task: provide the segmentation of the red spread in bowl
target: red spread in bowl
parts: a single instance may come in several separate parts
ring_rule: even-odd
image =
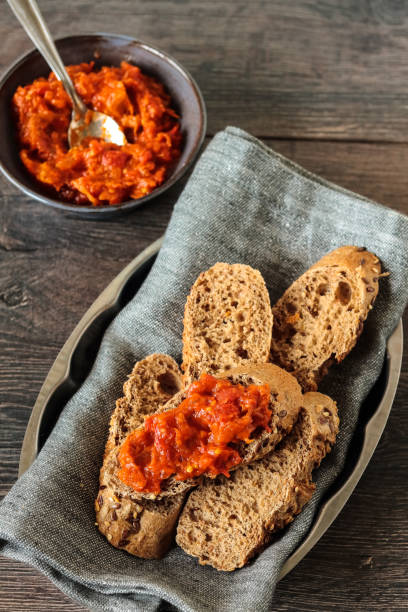
[[[177,407],[161,413],[148,416],[145,420],[144,427],[129,434],[121,446],[118,456],[121,468],[117,473],[121,481],[139,492],[160,493],[162,481],[173,475],[178,480],[184,480],[205,474],[213,477],[222,473],[229,477],[229,470],[242,462],[239,452],[233,445],[241,442],[250,443],[252,434],[259,428],[269,431],[271,412],[269,405],[270,391],[268,384],[245,386],[216,378],[204,373],[197,382],[192,383],[187,391],[186,397]]]
[[[13,109],[16,116],[21,159],[26,168],[38,181],[55,189],[61,199],[76,204],[100,205],[117,204],[129,199],[136,199],[146,195],[165,181],[171,167],[180,156],[181,148],[180,126],[176,112],[171,108],[169,96],[162,85],[153,78],[143,74],[138,67],[122,62],[120,67],[103,67],[97,71],[92,70],[95,65],[91,62],[66,67],[80,96],[89,108],[105,113],[113,118],[123,130],[128,142],[123,147],[96,139],[88,138],[78,146],[69,149],[67,137],[72,109],[72,104],[62,85],[52,72],[47,79],[39,78],[24,87],[18,87],[13,97]]]

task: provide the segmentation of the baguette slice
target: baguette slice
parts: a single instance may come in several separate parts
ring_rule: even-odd
[[[113,546],[123,549],[131,554],[145,558],[160,558],[166,553],[172,541],[176,522],[182,507],[184,496],[175,496],[155,503],[147,500],[135,501],[118,480],[112,487],[110,469],[112,464],[111,457],[130,431],[141,425],[145,416],[155,411],[159,405],[167,401],[181,386],[181,374],[177,365],[173,359],[165,355],[153,354],[137,363],[124,386],[124,397],[117,400],[116,408],[111,417],[109,434],[106,446],[104,460],[100,473],[100,486],[95,503],[96,519],[99,530]]]
[[[230,571],[242,567],[256,554],[265,548],[275,531],[289,524],[302,509],[312,496],[315,486],[311,478],[313,470],[330,450],[335,440],[339,424],[336,405],[330,398],[319,393],[309,392],[304,397],[304,405],[298,421],[290,434],[285,438],[277,449],[259,461],[235,471],[229,480],[222,476],[211,482],[207,482],[192,492],[180,516],[177,531],[176,542],[190,555],[197,557],[200,564],[210,565],[219,570]]]
[[[240,383],[246,385],[253,384],[260,385],[266,383],[270,386],[270,406],[273,411],[269,425],[272,430],[268,432],[264,430],[254,433],[253,440],[250,444],[240,443],[237,449],[242,458],[242,466],[260,458],[269,453],[292,428],[297,419],[303,403],[303,397],[300,386],[295,377],[273,364],[247,364],[220,374],[219,378],[226,378],[235,383]],[[181,494],[198,485],[204,479],[202,477],[180,481],[173,476],[163,482],[162,491],[158,494],[138,492],[121,482],[117,475],[119,464],[116,451],[110,454],[105,463],[108,467],[109,478],[107,481],[112,488],[120,488],[129,497],[136,501],[142,499],[157,500]],[[167,402],[158,412],[162,412],[178,406],[186,397],[186,391],[182,390]]]
[[[354,246],[344,246],[328,254],[315,264],[289,287],[273,308],[274,324],[271,347],[271,361],[294,374],[300,383],[304,391],[317,389],[318,384],[333,363],[342,361],[354,346],[363,329],[363,324],[378,294],[381,266],[377,257],[363,248]]]
[[[236,264],[216,263],[213,267],[201,273],[192,287],[185,306],[183,341],[183,358],[182,369],[184,373],[184,382],[186,387],[203,372],[216,375],[220,371],[230,369],[248,362],[259,363],[267,362],[269,358],[270,342],[272,330],[272,317],[268,292],[260,272],[246,265]]]

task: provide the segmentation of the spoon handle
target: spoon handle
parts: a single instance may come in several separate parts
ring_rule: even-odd
[[[38,6],[35,0],[7,0],[16,17],[32,41],[57,77],[62,83],[66,92],[70,97],[76,113],[85,114],[87,108],[75,89],[52,39],[51,35],[41,14]]]

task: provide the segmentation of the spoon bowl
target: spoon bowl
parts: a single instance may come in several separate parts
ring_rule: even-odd
[[[77,146],[86,138],[98,138],[111,143],[122,146],[126,143],[126,138],[124,134],[116,121],[106,114],[97,111],[87,110],[84,116],[73,111],[71,120],[68,131],[68,143],[70,148]]]

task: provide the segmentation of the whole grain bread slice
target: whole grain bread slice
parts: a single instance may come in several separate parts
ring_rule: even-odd
[[[235,383],[240,383],[246,386],[252,384],[260,385],[266,383],[270,386],[270,400],[271,418],[269,423],[270,431],[263,430],[257,431],[252,435],[253,440],[250,444],[241,443],[236,447],[242,458],[242,464],[247,464],[260,458],[269,453],[292,428],[303,404],[303,397],[300,386],[294,376],[273,364],[253,364],[247,363],[240,367],[219,373],[218,377],[228,379]],[[117,476],[119,464],[116,452],[111,452],[105,463],[108,467],[109,485],[114,488],[119,488],[135,501],[142,499],[158,500],[167,497],[181,494],[196,486],[202,481],[202,477],[180,481],[173,476],[163,482],[161,492],[157,495],[150,493],[140,493],[122,483]],[[162,412],[176,407],[186,398],[186,390],[182,390],[173,396],[158,412]]]
[[[95,502],[96,520],[99,530],[113,546],[125,550],[131,554],[145,558],[160,558],[166,553],[172,541],[176,522],[182,507],[184,496],[176,496],[156,502],[145,500],[134,500],[120,481],[111,483],[112,457],[129,432],[141,425],[145,416],[157,410],[157,406],[164,403],[181,388],[181,373],[175,361],[167,355],[153,354],[137,363],[124,386],[124,397],[118,399],[110,421],[110,428],[105,450],[104,460],[100,473],[100,484],[98,494]]]
[[[186,387],[203,372],[216,375],[220,370],[228,370],[247,362],[260,363],[268,361],[272,328],[272,317],[268,292],[260,272],[246,265],[236,264],[217,263],[209,269],[201,273],[192,287],[185,306],[183,340],[183,362],[184,380]]]
[[[115,409],[111,416],[108,437],[105,449],[105,456],[114,448],[118,447],[130,432],[143,424],[145,416],[153,413],[181,390],[182,383],[180,370],[176,362],[170,356],[155,353],[136,363],[131,373],[123,386],[124,397],[117,400]]]
[[[271,346],[271,361],[294,374],[300,383],[304,391],[317,389],[318,384],[333,363],[342,361],[355,345],[363,329],[363,324],[378,294],[381,266],[377,257],[363,248],[354,246],[343,246],[324,256],[289,287],[273,308],[274,323]]]
[[[330,398],[319,393],[309,392],[304,397],[304,406],[293,430],[281,443],[277,449],[259,461],[238,469],[232,474],[230,479],[220,476],[214,481],[208,481],[192,492],[180,516],[177,530],[176,541],[188,554],[197,557],[200,564],[210,565],[219,570],[231,571],[243,566],[269,543],[274,532],[291,522],[312,496],[315,486],[312,480],[312,472],[330,450],[335,440],[339,424],[336,405]]]

